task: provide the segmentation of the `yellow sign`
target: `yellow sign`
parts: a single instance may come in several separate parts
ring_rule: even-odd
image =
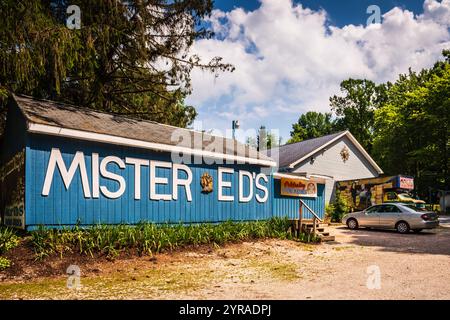
[[[301,179],[297,179],[281,178],[281,195],[289,196],[302,197],[317,197],[317,183]]]

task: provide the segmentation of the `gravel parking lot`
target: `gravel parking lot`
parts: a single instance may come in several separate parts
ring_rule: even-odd
[[[5,299],[187,299],[450,299],[450,228],[442,228],[417,234],[402,235],[393,231],[359,230],[352,231],[342,226],[332,226],[330,232],[336,235],[336,242],[317,245],[307,245],[291,241],[271,240],[233,244],[218,248],[205,247],[158,255],[154,257],[124,258],[111,262],[92,260],[81,265],[81,288],[77,290],[67,288],[67,277],[64,273],[68,265],[76,262],[55,260],[47,267],[61,270],[61,276],[43,277],[27,277],[12,279],[4,278],[0,283],[0,298]],[[374,284],[373,279],[380,279],[379,286]]]

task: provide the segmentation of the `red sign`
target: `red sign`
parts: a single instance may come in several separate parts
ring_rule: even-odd
[[[400,176],[399,179],[399,188],[403,189],[412,190],[414,189],[414,180],[413,178],[403,177]]]

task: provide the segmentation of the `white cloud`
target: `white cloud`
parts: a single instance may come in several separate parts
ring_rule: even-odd
[[[423,14],[416,16],[410,11],[394,8],[384,14],[381,24],[362,26],[349,25],[342,27],[328,26],[327,13],[323,10],[315,11],[293,4],[291,0],[262,0],[259,8],[248,13],[239,8],[229,12],[215,10],[209,20],[218,35],[216,39],[196,41],[193,51],[206,59],[219,56],[236,67],[236,72],[221,74],[216,80],[212,75],[196,70],[193,74],[193,93],[187,100],[198,107],[200,120],[212,127],[227,128],[231,119],[238,117],[247,128],[264,124],[268,127],[277,127],[286,139],[292,123],[297,119],[300,113],[309,110],[329,111],[328,97],[339,92],[339,82],[350,77],[367,78],[380,82],[395,79],[399,73],[407,72],[409,67],[415,70],[432,65],[439,57],[442,49],[450,46],[450,0],[425,0]]]
[[[441,24],[448,26],[450,21],[450,0],[443,0],[439,2],[435,0],[425,0],[423,7],[424,8],[424,12],[421,18],[428,19]]]

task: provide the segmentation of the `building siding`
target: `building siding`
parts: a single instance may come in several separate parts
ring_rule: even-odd
[[[232,188],[223,188],[225,195],[234,195],[235,202],[218,201],[217,174],[218,165],[189,165],[194,176],[191,184],[192,202],[187,201],[184,187],[178,186],[178,201],[149,200],[149,178],[149,167],[141,167],[141,200],[134,200],[134,168],[127,165],[125,169],[119,169],[116,165],[108,166],[108,171],[122,175],[127,183],[126,192],[118,199],[108,199],[101,194],[98,199],[85,198],[83,193],[80,174],[76,173],[68,191],[65,187],[58,171],[55,170],[53,182],[48,196],[41,195],[46,172],[52,148],[60,148],[67,169],[70,164],[76,151],[84,151],[88,176],[91,177],[91,154],[95,152],[100,154],[100,161],[106,156],[116,156],[122,159],[129,157],[170,162],[170,154],[126,147],[37,135],[29,135],[29,145],[26,150],[26,213],[28,226],[45,225],[74,225],[78,223],[83,225],[102,223],[113,224],[128,223],[133,224],[142,221],[149,221],[157,223],[178,223],[217,222],[231,220],[257,220],[270,218],[272,204],[270,178],[267,185],[269,196],[265,203],[257,202],[254,196],[249,203],[238,202],[238,170],[246,170],[257,174],[261,172],[261,167],[252,165],[219,165],[223,167],[230,167],[235,170],[233,176],[225,174],[226,180],[232,181]],[[171,170],[163,168],[156,168],[156,176],[169,178],[169,185],[157,185],[156,192],[161,193],[171,193]],[[214,179],[214,191],[208,195],[201,192],[200,176],[207,171]],[[117,182],[100,177],[100,184],[111,190],[117,190]],[[244,178],[244,190],[248,190],[248,180]],[[263,195],[262,191],[254,189],[254,192]],[[180,177],[185,173],[179,171]]]
[[[77,171],[67,191],[57,169],[55,171],[49,196],[42,196],[42,190],[52,148],[59,148],[67,169],[77,151],[83,151],[85,159],[88,178],[92,177],[91,158],[92,152],[99,153],[100,161],[106,156],[116,156],[122,159],[128,157],[171,162],[170,154],[134,148],[33,134],[28,136],[28,145],[26,149],[25,202],[26,221],[27,229],[33,229],[40,225],[55,226],[64,226],[102,224],[134,224],[144,221],[159,223],[192,223],[232,221],[245,221],[269,219],[273,216],[298,218],[299,198],[280,196],[280,180],[268,176],[268,183],[263,183],[268,189],[269,195],[266,202],[260,203],[253,197],[249,203],[238,202],[238,170],[245,170],[257,174],[261,172],[261,167],[253,165],[189,165],[194,176],[191,184],[192,202],[187,201],[185,190],[179,185],[177,201],[150,200],[149,195],[149,178],[149,167],[141,167],[141,200],[134,200],[134,167],[127,165],[125,169],[120,169],[116,165],[108,166],[108,170],[124,177],[127,185],[125,193],[119,199],[109,199],[100,194],[99,199],[85,198],[82,189],[81,175]],[[234,168],[234,175],[225,175],[227,181],[232,181],[232,188],[224,188],[224,195],[234,195],[234,202],[218,201],[217,170],[219,166]],[[324,217],[324,184],[318,184],[318,196],[314,198],[302,198],[320,217]],[[171,193],[171,170],[157,167],[156,176],[169,178],[169,185],[157,185],[157,193]],[[201,193],[200,176],[207,171],[213,178],[214,185],[212,194]],[[111,190],[117,190],[117,182],[108,179],[100,178],[100,184]],[[248,190],[249,181],[244,178],[244,190]],[[305,210],[304,218],[312,218],[311,214]],[[261,191],[254,188],[254,192],[263,195]],[[180,178],[185,173],[180,172]]]
[[[379,174],[356,147],[348,138],[346,135],[333,143],[324,150],[319,151],[313,155],[314,161],[313,163],[310,162],[311,158],[306,159],[295,167],[293,171],[296,172],[304,172],[308,174],[318,174],[333,177],[326,180],[325,202],[327,203],[334,198],[334,189],[336,181],[367,178],[377,177]],[[349,152],[349,157],[345,163],[341,158],[340,151],[346,146]]]
[[[272,179],[273,200],[273,214],[280,217],[287,216],[292,219],[297,219],[299,215],[299,207],[300,205],[299,198],[295,197],[282,196],[280,193],[280,187],[281,179]],[[317,184],[317,197],[303,197],[301,198],[307,206],[309,206],[322,220],[325,215],[325,203],[324,199],[325,195],[325,184]],[[309,211],[305,209],[303,212],[303,218],[308,219],[312,219],[313,215]]]

